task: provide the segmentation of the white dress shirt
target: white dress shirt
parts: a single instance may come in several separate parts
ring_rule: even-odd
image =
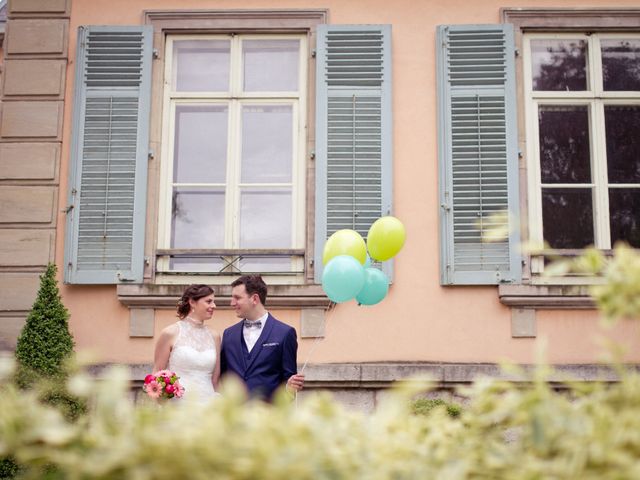
[[[260,328],[254,327],[249,328],[243,325],[243,336],[249,352],[252,350],[261,334],[262,331],[265,327],[268,316],[268,311],[263,316],[255,320],[263,322]]]

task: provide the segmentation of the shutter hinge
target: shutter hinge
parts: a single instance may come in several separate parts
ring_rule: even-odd
[[[310,154],[310,158],[311,160],[315,160],[316,156],[315,150],[312,150]]]
[[[159,57],[159,53],[158,49],[154,48],[153,47],[152,54],[152,55],[154,59],[158,59]]]
[[[154,150],[150,149],[148,152],[148,159],[151,160],[155,159],[155,154]]]
[[[317,53],[315,49],[314,48],[311,52],[311,56],[312,58],[316,58]]]
[[[525,156],[524,155],[522,151],[523,150],[518,150],[518,158],[521,159]]]
[[[441,208],[447,211],[448,211],[452,208],[447,204],[443,203],[439,206],[441,206]]]
[[[515,48],[514,51],[514,55],[515,57],[519,57],[520,53],[519,49],[517,48]]]

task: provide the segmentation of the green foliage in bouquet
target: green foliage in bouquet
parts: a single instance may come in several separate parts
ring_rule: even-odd
[[[70,418],[77,418],[85,409],[84,404],[66,391],[65,382],[67,376],[68,361],[72,358],[74,342],[68,326],[69,313],[61,299],[56,278],[57,267],[50,263],[40,278],[40,285],[36,299],[17,342],[15,355],[18,362],[15,381],[21,389],[36,388],[40,400],[58,407]]]

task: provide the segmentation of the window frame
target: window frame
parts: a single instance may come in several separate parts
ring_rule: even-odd
[[[270,283],[269,294],[269,308],[326,308],[327,300],[321,286],[314,283],[314,267],[313,263],[315,204],[314,200],[315,166],[312,161],[315,144],[315,61],[314,57],[317,25],[328,23],[328,9],[299,9],[213,10],[147,10],[143,12],[143,23],[153,27],[154,62],[152,76],[152,93],[150,123],[150,140],[146,230],[144,250],[145,256],[144,284],[117,284],[118,300],[126,307],[175,308],[175,298],[179,297],[186,284],[203,281],[201,276],[180,275],[178,284],[160,284],[156,282],[155,259],[157,252],[160,170],[159,159],[162,154],[163,143],[162,132],[163,110],[164,44],[166,35],[181,33],[224,34],[229,33],[297,33],[306,35],[308,52],[307,81],[306,135],[304,148],[306,161],[304,172],[306,216],[309,220],[306,225],[304,251],[297,252],[304,256],[305,265],[303,283],[294,285],[288,284]],[[230,298],[231,288],[226,284],[216,287],[216,295],[222,305]]]
[[[169,269],[169,257],[161,254],[170,250],[171,223],[170,216],[172,190],[175,183],[171,177],[174,163],[175,112],[178,105],[208,105],[219,104],[228,106],[228,134],[226,178],[224,182],[225,194],[225,245],[220,249],[230,254],[225,257],[226,266],[234,262],[235,255],[251,250],[239,248],[239,223],[234,212],[238,212],[243,185],[240,178],[240,166],[241,118],[244,104],[286,104],[292,106],[292,178],[288,183],[291,187],[291,251],[303,251],[305,246],[306,214],[305,155],[307,107],[309,103],[307,73],[309,61],[307,36],[299,33],[226,34],[170,34],[166,36],[164,48],[163,129],[163,142],[160,175],[158,223],[158,253],[156,257],[156,283],[181,283],[185,277],[190,278],[203,273]],[[296,91],[278,92],[242,92],[242,42],[246,40],[265,39],[299,39],[298,87]],[[230,40],[230,67],[229,89],[225,92],[180,92],[173,89],[174,70],[173,45],[176,40],[213,40],[218,39]],[[304,257],[295,254],[291,256],[292,275],[264,274],[269,282],[284,283],[304,283]],[[215,284],[225,284],[240,274],[235,270],[231,269],[224,272],[213,272],[200,277],[199,281]]]
[[[602,64],[600,41],[618,38],[631,38],[640,39],[640,32],[632,33],[609,33],[604,31],[591,33],[537,33],[525,34],[523,38],[523,58],[526,128],[528,169],[530,240],[537,245],[543,245],[542,190],[546,185],[541,182],[539,139],[539,107],[549,105],[586,106],[589,118],[589,132],[591,179],[589,183],[572,184],[569,188],[590,188],[592,193],[594,238],[594,247],[603,250],[611,250],[609,204],[609,188],[640,188],[640,183],[630,184],[618,184],[614,187],[608,182],[606,150],[606,137],[604,111],[607,105],[640,105],[640,91],[604,91],[603,86]],[[532,86],[531,41],[540,39],[566,39],[585,40],[587,44],[587,89],[583,91],[560,92],[548,91],[534,91]],[[531,274],[540,274],[544,273],[544,257],[536,255],[531,257]],[[563,254],[564,249],[557,249],[558,254]],[[551,184],[555,187],[560,187],[565,184]]]
[[[640,8],[530,8],[507,7],[499,9],[502,22],[513,24],[516,50],[516,74],[518,143],[520,155],[520,195],[521,237],[526,245],[531,237],[529,215],[529,205],[530,191],[528,165],[529,147],[526,135],[526,126],[523,55],[518,52],[523,52],[523,37],[525,33],[548,32],[589,32],[636,33],[640,32]],[[594,278],[574,277],[546,277],[533,273],[531,269],[531,254],[526,252],[523,256],[523,276],[521,285],[498,285],[498,295],[501,303],[510,307],[544,309],[584,308],[588,309],[595,308],[589,293],[588,286],[598,281]],[[581,251],[571,251],[567,255],[577,255]]]

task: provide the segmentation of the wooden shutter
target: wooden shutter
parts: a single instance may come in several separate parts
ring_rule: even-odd
[[[515,79],[513,27],[506,25],[491,25],[439,26],[437,32],[438,64],[440,197],[441,259],[441,284],[490,284],[519,282],[521,277],[521,260],[518,253],[519,243],[518,152],[517,148]],[[500,241],[485,241],[486,234],[497,229],[508,232],[508,237]]]
[[[354,229],[365,238],[371,224],[380,217],[391,213],[392,158],[391,71],[391,25],[320,25],[318,29],[317,52],[316,145],[316,192],[315,281],[320,284],[322,271],[322,250],[327,238],[339,229]],[[385,262],[386,274],[391,275],[391,262]]]
[[[142,282],[143,269],[148,149],[148,132],[151,84],[152,30],[151,26],[91,26],[79,28],[77,54],[70,176],[70,187],[66,229],[65,260],[65,282],[87,284],[110,284],[124,282]]]

